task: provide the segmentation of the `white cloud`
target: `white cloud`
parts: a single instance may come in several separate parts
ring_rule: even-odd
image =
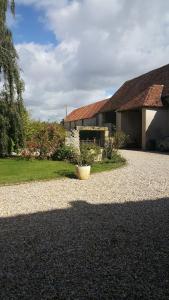
[[[45,17],[43,24],[52,30],[60,41],[59,46],[46,45],[48,46],[37,45],[35,42],[30,44],[22,44],[17,46],[21,61],[27,88],[25,96],[28,106],[31,106],[34,116],[46,117],[63,116],[64,109],[64,105],[68,104],[70,108],[102,98],[106,97],[106,91],[112,88],[117,88],[123,81],[159,66],[168,63],[169,51],[169,1],[148,0],[132,0],[128,1],[124,0],[81,0],[77,1],[55,0],[17,0],[18,3],[23,3],[27,5],[33,4],[38,9],[43,9]]]
[[[65,106],[68,105],[69,111],[83,103],[89,102],[98,97],[104,98],[106,96],[104,90],[100,89],[85,90],[79,88],[75,89],[66,71],[67,69],[66,65],[69,65],[71,61],[75,59],[77,44],[72,42],[68,44],[63,43],[56,47],[51,45],[45,46],[34,44],[35,43],[17,45],[17,50],[19,54],[23,70],[23,78],[26,83],[25,98],[26,103],[35,118],[50,119],[60,120],[65,115]]]

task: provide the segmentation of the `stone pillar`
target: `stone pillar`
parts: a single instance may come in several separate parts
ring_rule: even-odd
[[[70,146],[77,150],[78,154],[80,151],[80,143],[79,130],[70,130],[72,131],[68,131],[66,132],[65,145]]]
[[[109,130],[105,130],[105,141],[106,143],[109,139]]]

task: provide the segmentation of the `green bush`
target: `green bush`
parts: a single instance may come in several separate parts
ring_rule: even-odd
[[[118,149],[122,148],[126,146],[129,140],[129,136],[124,133],[125,132],[120,131],[119,132],[115,132],[112,139],[113,141],[113,145],[114,149]]]
[[[112,153],[111,162],[116,163],[122,162],[126,162],[126,159],[120,155],[117,151],[115,151]]]
[[[76,163],[78,158],[76,157],[78,156],[77,152],[73,147],[65,145],[63,145],[57,149],[52,156],[52,160],[63,161],[69,161],[73,163]]]
[[[81,165],[92,165],[95,161],[96,157],[101,153],[101,148],[95,144],[89,143],[85,143],[87,144],[81,144],[80,149],[80,154],[78,158],[78,164]]]
[[[105,145],[103,153],[104,158],[108,159],[112,159],[112,158],[116,152],[117,154],[118,149],[125,147],[129,141],[129,136],[125,134],[125,133],[121,131],[122,132],[115,132],[113,136],[111,137],[110,138]]]
[[[85,143],[87,144],[81,144],[80,149],[80,155],[74,148],[70,146],[64,145],[58,148],[52,156],[52,160],[67,161],[72,162],[70,163],[75,163],[79,165],[92,165],[95,161],[96,157],[101,153],[101,148],[98,146],[94,144],[90,143]]]
[[[115,151],[113,152],[112,153],[111,159],[107,158],[103,158],[105,159],[100,163],[105,164],[105,163],[107,164],[111,163],[110,164],[114,163],[112,164],[125,163],[126,161],[126,159],[120,155],[117,151]]]

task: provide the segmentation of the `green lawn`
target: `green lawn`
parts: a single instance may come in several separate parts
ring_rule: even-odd
[[[67,162],[58,161],[36,160],[31,161],[12,159],[0,159],[0,185],[6,184],[10,184],[38,180],[42,180],[57,179],[63,177],[74,177],[74,172],[75,166]],[[107,162],[97,163],[92,166],[92,173],[107,171],[123,166],[125,163],[123,160],[115,162],[111,161]]]

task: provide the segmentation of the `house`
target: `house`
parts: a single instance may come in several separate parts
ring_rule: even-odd
[[[116,112],[113,110],[106,110],[106,107],[109,106],[109,100],[111,99],[104,99],[106,100],[99,101],[79,108],[72,111],[64,120],[65,128],[69,130],[74,129],[78,126],[107,126],[111,131],[112,129],[112,124],[116,125]]]
[[[131,139],[135,142],[135,145],[144,149],[149,148],[153,142],[169,135],[169,64],[147,73],[124,83],[116,93],[111,98],[104,100],[76,109],[67,116],[64,121],[65,126],[68,130],[80,127],[79,130],[84,132],[80,138],[82,139],[88,137],[89,139],[95,136],[99,139],[99,130],[107,128],[110,133],[116,128],[117,131],[122,131],[129,135]],[[90,130],[94,132],[89,134]],[[96,135],[96,131],[98,131],[97,137]]]
[[[103,111],[108,104],[110,99],[106,99],[89,105],[78,108],[73,111],[66,117],[64,121],[64,125],[67,130],[77,129],[79,132],[81,142],[82,141],[88,140],[92,141],[96,141],[100,146],[104,146],[105,141],[106,139],[116,126],[116,112],[114,111]]]

